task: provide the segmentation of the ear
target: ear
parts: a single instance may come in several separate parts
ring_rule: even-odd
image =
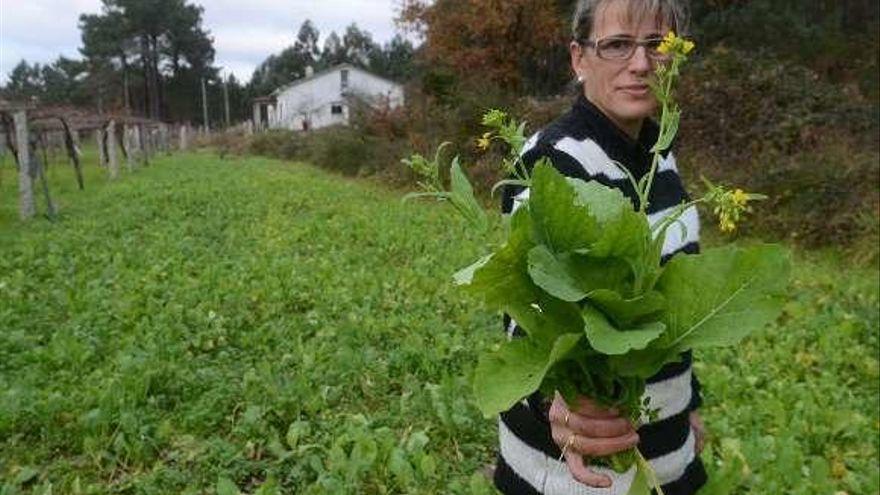
[[[582,46],[579,43],[572,41],[569,46],[570,52],[570,61],[571,67],[573,71],[577,76],[580,79],[582,75],[580,66],[584,55],[584,51]]]

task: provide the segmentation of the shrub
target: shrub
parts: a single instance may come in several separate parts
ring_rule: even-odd
[[[680,137],[682,146],[689,149],[705,150],[729,160],[747,160],[760,153],[775,152],[791,155],[807,150],[819,149],[845,135],[855,146],[876,148],[878,125],[877,106],[861,95],[856,87],[834,85],[824,81],[810,69],[764,55],[717,48],[687,69],[680,92],[684,108]]]
[[[291,160],[301,160],[306,158],[305,153],[305,146],[302,139],[295,132],[284,130],[270,130],[265,132],[257,133],[251,137],[249,144],[249,151],[254,154],[274,157]]]

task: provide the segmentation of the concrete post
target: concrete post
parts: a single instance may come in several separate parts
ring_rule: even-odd
[[[99,162],[99,166],[105,167],[107,162],[107,158],[105,153],[105,149],[103,145],[103,130],[100,128],[95,131],[95,137],[98,150]]]
[[[116,147],[116,132],[115,134],[116,125],[114,120],[110,120],[107,130],[107,156],[110,175],[110,179],[117,179],[119,172],[119,165]]]
[[[31,162],[28,138],[27,119],[25,110],[21,110],[14,113],[14,122],[18,152],[19,174],[20,212],[20,219],[25,220],[32,218],[36,213],[33,192],[33,180],[30,172],[31,168]]]
[[[186,125],[181,125],[179,131],[179,146],[181,151],[186,151],[188,147],[188,130]]]
[[[127,156],[126,157],[126,165],[128,170],[131,171],[134,169],[134,155],[135,151],[133,145],[133,140],[132,129],[129,125],[124,125],[123,136],[123,141]]]

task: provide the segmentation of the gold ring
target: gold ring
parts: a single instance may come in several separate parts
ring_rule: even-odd
[[[562,449],[561,453],[563,457],[569,448],[571,448],[574,443],[575,438],[576,434],[575,433],[571,433]]]
[[[566,427],[569,427],[569,422],[571,414],[571,412],[569,409],[564,416],[564,420],[563,422]]]

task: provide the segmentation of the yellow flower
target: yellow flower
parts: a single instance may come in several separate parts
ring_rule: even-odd
[[[737,188],[731,195],[731,198],[734,204],[741,207],[746,205],[750,198],[748,194],[741,189]]]
[[[670,31],[664,38],[657,50],[660,54],[671,54],[686,55],[694,49],[695,45],[693,42],[677,36],[673,31]]]
[[[692,41],[687,41],[686,39],[683,44],[683,53],[686,54],[690,53],[693,49],[694,49],[695,45]]]
[[[669,31],[667,35],[664,38],[661,44],[657,49],[659,53],[668,54],[674,48],[677,37],[673,31]]]
[[[722,232],[731,232],[736,229],[736,225],[734,221],[729,217],[725,215],[721,215],[719,219],[719,227]]]
[[[481,137],[477,139],[477,147],[482,150],[487,150],[490,145],[491,136],[492,132],[485,132]]]

